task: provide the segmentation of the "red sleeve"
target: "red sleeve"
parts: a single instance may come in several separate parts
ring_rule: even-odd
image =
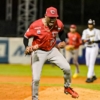
[[[29,28],[27,30],[24,36],[27,38],[33,37],[35,34],[35,30],[32,23]]]
[[[64,26],[62,22],[61,24],[61,30],[60,31],[64,30]]]
[[[58,29],[60,33],[64,28],[64,26],[62,22],[63,21],[61,21],[58,19],[57,18]]]
[[[78,41],[77,39],[77,45],[76,43],[75,47],[79,47],[82,43],[81,37],[79,33],[77,35],[78,39],[77,37]]]
[[[81,37],[79,33],[78,36],[78,42],[80,46],[82,43]]]

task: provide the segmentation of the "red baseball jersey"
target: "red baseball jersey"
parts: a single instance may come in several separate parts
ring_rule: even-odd
[[[33,40],[32,45],[34,45],[38,44],[40,49],[48,51],[50,50],[55,46],[56,42],[56,36],[63,28],[63,24],[58,18],[53,28],[50,30],[49,27],[44,25],[42,21],[42,17],[41,19],[37,20],[31,24],[27,31],[26,30],[25,37],[27,38],[34,37]]]
[[[74,48],[79,48],[79,47],[81,44],[82,43],[80,34],[78,32],[74,33],[69,32],[67,35],[68,35],[68,44],[70,45],[74,45],[76,47]]]

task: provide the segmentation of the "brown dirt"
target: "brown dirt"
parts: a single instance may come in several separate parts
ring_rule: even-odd
[[[0,100],[31,100],[31,77],[17,76],[0,76]],[[67,100],[73,100],[70,95],[65,95],[63,92],[63,87],[53,87],[47,86],[43,87],[45,86],[40,86],[39,93],[39,97],[40,99],[38,100],[62,100],[60,99]],[[100,100],[100,91],[96,91],[87,89],[79,88],[73,88],[79,93],[80,97],[79,96],[78,100]],[[61,77],[41,77],[40,85],[41,84],[63,84],[63,78]],[[80,77],[76,79],[72,79],[72,83],[76,84],[78,83],[83,84],[87,84],[85,83],[85,79],[84,77]],[[93,83],[91,84],[100,84],[100,79],[97,80]]]
[[[39,100],[74,100],[74,98],[73,98],[69,95],[64,94],[63,92],[63,88],[61,87],[51,87],[46,89],[42,91],[40,91],[39,99],[40,98]],[[95,91],[87,89],[78,88],[74,88],[75,90],[79,92],[79,98],[76,99],[81,100],[100,100],[100,91],[98,92],[99,91]],[[31,100],[31,96],[25,99],[23,100]]]

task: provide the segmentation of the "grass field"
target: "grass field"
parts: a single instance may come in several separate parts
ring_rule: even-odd
[[[25,65],[11,64],[0,64],[0,75],[7,76],[29,76],[33,75],[31,73],[31,69],[30,65]],[[57,66],[53,67],[50,65],[44,65],[42,72],[42,76],[48,76],[52,77],[54,76],[59,77],[63,76],[63,74],[61,70],[57,67],[55,67]],[[72,84],[73,86],[78,87],[87,88],[91,89],[100,90],[100,85],[98,84],[92,83],[94,84],[82,84],[76,83],[78,84]],[[87,71],[87,67],[84,65],[80,65],[80,77],[86,77]],[[100,78],[100,65],[96,65],[95,68],[95,72],[98,78]],[[42,86],[63,86],[63,84],[51,84],[53,85],[47,84],[39,84]],[[72,73],[73,75],[75,67],[72,65],[71,66]],[[12,84],[16,84],[18,83],[14,83]],[[23,82],[22,84],[24,84]]]

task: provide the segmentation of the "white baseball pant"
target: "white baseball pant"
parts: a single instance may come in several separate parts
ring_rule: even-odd
[[[58,49],[54,47],[52,50],[48,51],[46,51],[38,50],[32,53],[32,100],[38,100],[38,94],[39,82],[42,69],[43,65],[44,64],[46,60],[52,61],[54,63],[62,70],[63,70],[64,76],[64,86],[66,87],[70,86],[71,81],[71,77],[70,66],[66,60],[63,56],[58,50]]]
[[[97,55],[98,55],[99,48],[98,45],[94,45],[96,46],[86,47],[85,59],[86,57],[86,64],[88,68],[87,78],[93,78],[91,77],[95,75],[94,71],[94,67]]]

